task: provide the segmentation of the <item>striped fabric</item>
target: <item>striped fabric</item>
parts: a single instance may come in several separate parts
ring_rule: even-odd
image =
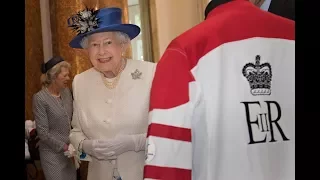
[[[154,155],[150,154],[147,156],[155,156],[150,161],[147,159],[144,171],[144,179],[156,179],[173,180],[177,178],[186,180],[191,179],[192,159],[191,128],[191,119],[193,104],[189,102],[188,87],[190,82],[194,81],[192,74],[188,70],[188,66],[182,62],[186,60],[186,55],[175,49],[168,49],[163,56],[163,58],[168,58],[177,59],[171,62],[175,64],[158,64],[154,82],[162,82],[160,83],[153,83],[151,94],[150,106],[148,134],[147,134],[149,146],[155,145],[156,150]],[[169,81],[163,81],[160,79],[166,79]],[[179,65],[179,69],[175,68]]]

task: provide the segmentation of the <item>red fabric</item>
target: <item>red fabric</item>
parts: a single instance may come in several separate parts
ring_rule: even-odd
[[[32,129],[29,133],[29,136],[32,137],[36,136],[36,129]]]
[[[153,83],[150,98],[152,103],[150,103],[150,111],[154,109],[166,109],[178,106],[185,103],[189,102],[188,91],[188,86],[189,82],[194,80],[193,75],[189,72],[190,68],[186,62],[187,60],[185,55],[179,52],[174,49],[168,49],[164,54],[162,58],[164,61],[168,61],[168,63],[159,63],[157,66],[157,73],[156,73],[153,81],[158,83]]]
[[[186,180],[191,179],[191,170],[182,169],[176,168],[171,168],[155,166],[147,166],[144,168],[145,176],[146,177],[162,180]]]
[[[150,132],[147,136],[151,135],[154,136],[160,137],[167,138],[171,139],[184,141],[191,142],[191,130],[186,128],[182,128],[170,126],[158,124],[152,123],[148,128],[148,132]]]

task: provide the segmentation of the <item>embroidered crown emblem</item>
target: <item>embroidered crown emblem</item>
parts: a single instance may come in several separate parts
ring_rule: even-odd
[[[242,72],[243,76],[248,80],[251,90],[251,94],[254,95],[270,95],[271,93],[271,87],[272,73],[271,64],[267,63],[260,64],[260,54],[256,56],[255,64],[251,63],[248,63],[243,67]]]

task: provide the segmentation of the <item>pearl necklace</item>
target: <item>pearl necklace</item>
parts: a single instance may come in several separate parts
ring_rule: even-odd
[[[105,86],[109,89],[114,89],[117,85],[120,78],[121,74],[123,71],[125,67],[125,63],[126,65],[124,58],[123,60],[122,67],[120,69],[117,75],[112,81],[108,81],[107,78],[104,77],[103,73],[101,73],[101,77]]]

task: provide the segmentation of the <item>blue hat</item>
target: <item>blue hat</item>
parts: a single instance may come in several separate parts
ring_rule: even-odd
[[[119,31],[127,34],[131,40],[134,38],[140,33],[140,28],[133,24],[122,24],[121,18],[122,16],[122,12],[120,8],[104,8],[97,10],[90,9],[86,8],[85,10],[79,12],[68,19],[68,26],[74,30],[78,32],[77,36],[72,39],[69,44],[71,48],[82,48],[80,43],[84,37],[95,33],[113,31]]]

